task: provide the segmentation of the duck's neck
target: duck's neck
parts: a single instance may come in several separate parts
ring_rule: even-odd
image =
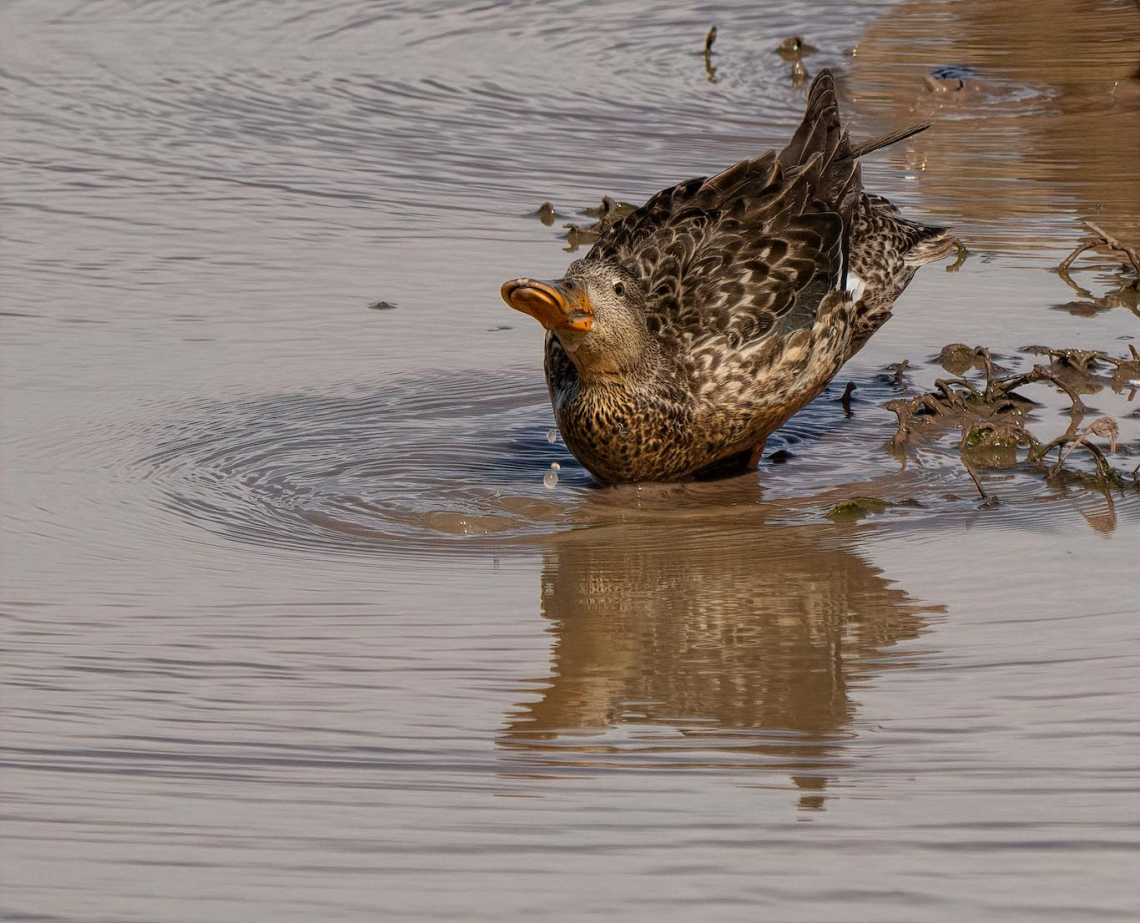
[[[638,349],[625,351],[610,349],[594,350],[584,343],[577,349],[567,351],[569,357],[576,367],[581,383],[589,388],[612,389],[620,391],[635,390],[646,387],[658,379],[662,365],[660,351],[655,343],[649,342],[644,344],[638,344]]]
[[[652,383],[657,378],[655,366],[639,364],[633,367],[580,365],[578,367],[580,381],[584,386],[601,391],[619,393],[638,390]]]

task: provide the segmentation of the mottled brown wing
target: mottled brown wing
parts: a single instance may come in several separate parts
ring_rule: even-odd
[[[848,143],[840,127],[830,75],[814,84],[803,124],[786,151],[743,161],[712,178],[690,180],[656,194],[646,204],[604,233],[586,259],[613,260],[640,278],[647,296],[647,321],[651,331],[678,352],[719,339],[726,350],[738,350],[777,331],[785,334],[812,325],[823,297],[843,285],[846,226],[861,184],[857,162],[842,159]]]

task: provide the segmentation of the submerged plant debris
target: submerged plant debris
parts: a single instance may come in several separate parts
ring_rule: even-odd
[[[1080,240],[1077,246],[1055,270],[1065,283],[1084,300],[1071,302],[1060,306],[1076,316],[1093,316],[1101,311],[1124,307],[1140,317],[1140,251],[1109,234],[1095,224],[1085,221],[1085,226],[1091,233]],[[1097,296],[1077,283],[1070,274],[1070,270],[1078,257],[1090,250],[1107,251],[1107,255],[1117,258],[1121,264],[1121,278],[1116,288],[1101,296]],[[1127,276],[1128,268],[1132,270],[1133,276]]]
[[[790,75],[794,85],[801,85],[810,75],[802,60],[802,56],[817,50],[814,46],[807,44],[801,36],[793,35],[783,40],[776,50],[777,54],[792,64]]]
[[[1114,357],[1100,351],[1029,346],[1025,351],[1048,359],[1048,364],[1036,364],[1027,372],[1009,374],[995,362],[988,348],[951,344],[942,349],[938,360],[954,377],[935,380],[933,389],[885,404],[898,418],[898,428],[886,449],[901,458],[924,444],[957,430],[959,457],[987,507],[999,501],[986,490],[978,472],[988,469],[1017,469],[1034,473],[1049,482],[1086,484],[1104,492],[1111,502],[1111,490],[1140,488],[1137,468],[1116,468],[1109,456],[1134,454],[1134,450],[1119,444],[1119,426],[1113,417],[1103,416],[1085,422],[1090,415],[1081,397],[1108,388],[1132,400],[1140,390],[1140,355],[1132,345],[1127,357]],[[1069,423],[1063,434],[1048,440],[1030,428],[1030,415],[1037,404],[1020,392],[1034,385],[1050,386],[1067,395]],[[981,380],[972,381],[965,376],[980,373]]]
[[[717,81],[717,68],[712,64],[713,46],[717,37],[717,28],[714,24],[710,29],[706,37],[704,48],[704,62],[707,80],[714,85]]]
[[[582,216],[597,219],[592,223],[584,226],[574,223],[566,224],[567,232],[565,237],[569,245],[564,249],[568,252],[575,252],[581,245],[593,243],[605,228],[634,211],[638,207],[629,203],[615,200],[609,196],[603,196],[599,206],[586,208],[581,211]]]
[[[786,60],[791,61],[800,57],[806,55],[816,52],[818,49],[804,40],[802,36],[798,35],[793,35],[784,39],[776,49],[776,53]]]
[[[968,65],[962,64],[938,66],[924,76],[924,84],[931,93],[941,94],[960,93],[969,92],[975,89],[974,82],[976,71]]]
[[[1058,273],[1066,273],[1074,261],[1082,254],[1088,250],[1103,248],[1110,250],[1128,263],[1140,278],[1140,251],[1122,242],[1092,222],[1084,221],[1085,226],[1092,232],[1092,236],[1087,236],[1081,240],[1076,248],[1065,259],[1058,268]]]
[[[899,501],[889,501],[877,497],[863,496],[856,496],[849,499],[842,500],[835,504],[827,514],[828,518],[838,522],[853,521],[859,520],[871,515],[881,514],[893,508],[921,509],[923,505],[915,499],[907,499]]]
[[[547,201],[531,214],[539,219],[544,226],[552,226],[556,219],[561,216],[551,202]]]

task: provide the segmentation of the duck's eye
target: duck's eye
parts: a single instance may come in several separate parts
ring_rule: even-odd
[[[625,293],[625,288],[624,284],[620,281],[614,281],[612,284],[614,293],[621,298]]]

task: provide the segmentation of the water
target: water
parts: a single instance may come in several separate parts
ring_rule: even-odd
[[[931,443],[900,462],[882,448],[895,429],[885,402],[945,374],[933,360],[946,342],[985,343],[1007,367],[1029,368],[1031,343],[1124,352],[1137,335],[1137,302],[1115,260],[1086,254],[1067,283],[1051,271],[1094,221],[1127,241],[1140,239],[1135,6],[1001,3],[711,4],[685,11],[644,3],[461,4],[23,0],[0,8],[3,49],[3,625],[1,910],[5,919],[946,919],[1134,918],[1136,905],[1137,499],[1000,471],[982,473],[999,506],[984,510],[951,442]],[[718,483],[596,490],[555,435],[540,372],[541,330],[497,299],[503,279],[558,274],[568,260],[563,226],[606,194],[630,201],[784,141],[805,97],[774,48],[795,32],[817,47],[804,64],[843,70],[846,113],[861,136],[932,118],[936,129],[867,162],[867,184],[919,217],[957,224],[972,254],[956,272],[923,269],[884,328],[823,397],[771,439],[760,474]],[[1121,471],[1140,461],[1136,390],[1121,386],[1084,399],[1122,424]],[[960,99],[929,93],[922,76],[945,64],[971,65],[978,79]],[[1063,395],[1038,387],[1032,426],[1051,438],[1068,425]],[[853,495],[888,501],[879,514],[837,523],[824,514]],[[710,24],[719,28],[712,83],[701,50]],[[548,199],[565,217],[547,226],[532,215]],[[847,380],[857,383],[850,418],[837,400]],[[901,387],[884,368],[909,360]]]

